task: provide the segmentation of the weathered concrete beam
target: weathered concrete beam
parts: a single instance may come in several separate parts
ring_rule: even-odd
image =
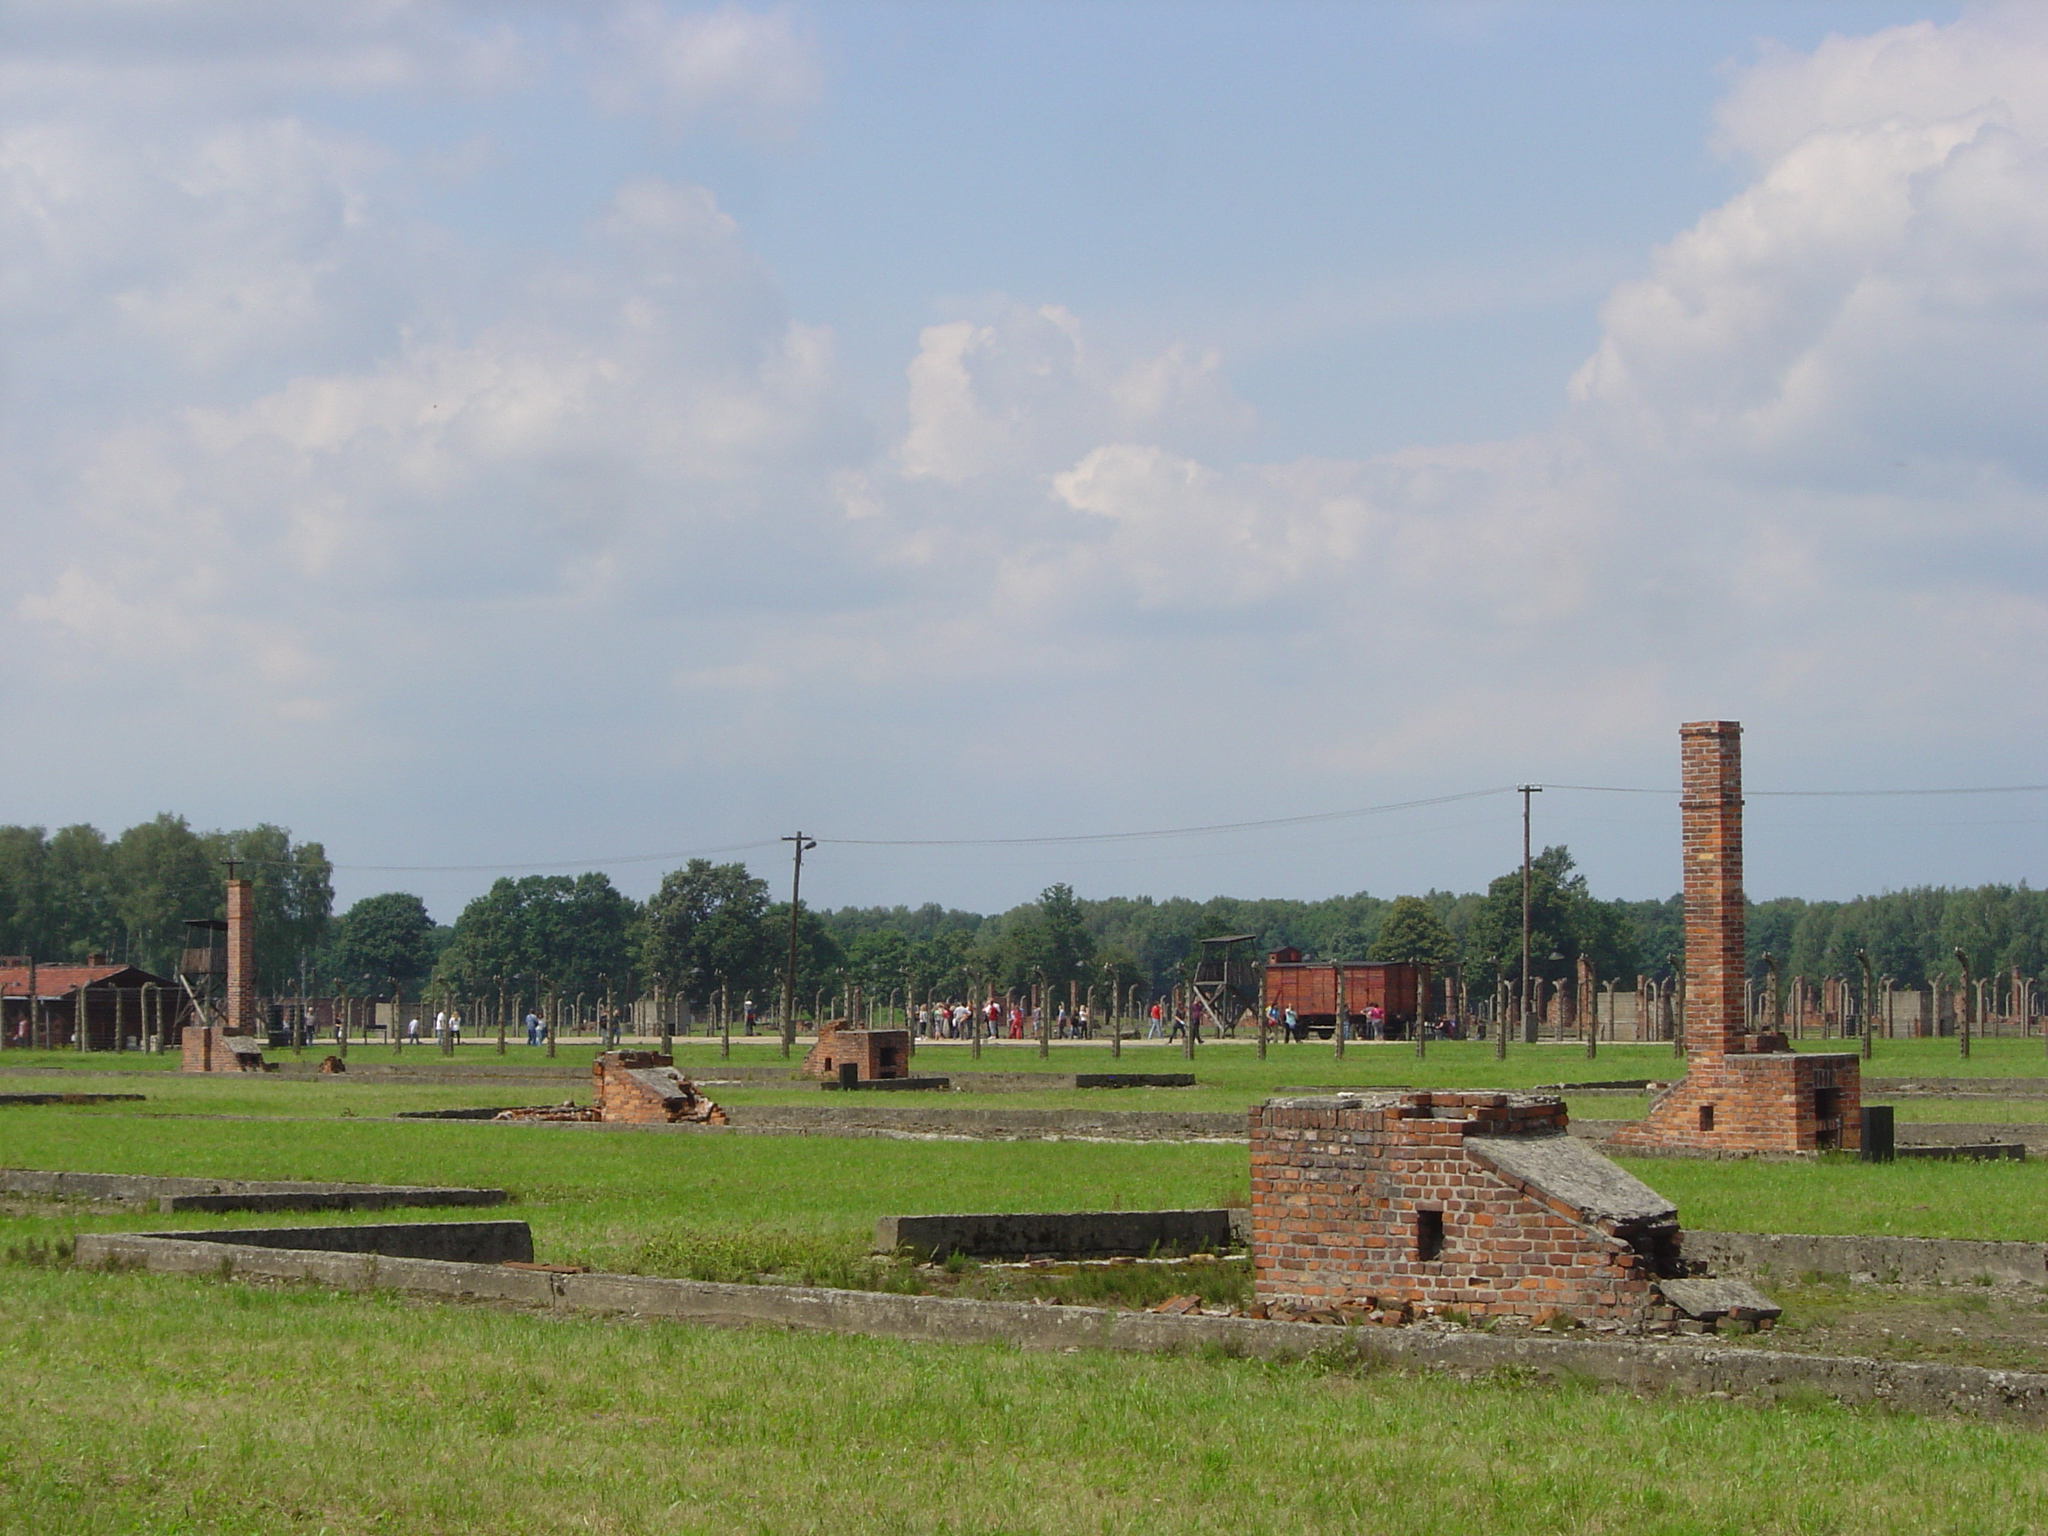
[[[875,1225],[874,1251],[887,1254],[907,1249],[927,1261],[941,1261],[955,1253],[984,1258],[1017,1258],[1053,1255],[1080,1257],[1185,1253],[1229,1247],[1244,1240],[1239,1224],[1248,1213],[1219,1208],[1122,1212],[953,1214],[881,1217]]]
[[[1685,1230],[1680,1240],[1686,1262],[1703,1264],[1710,1272],[1779,1276],[1820,1273],[1873,1277],[1887,1282],[1917,1284],[1965,1284],[1983,1277],[2048,1286],[2048,1244],[1852,1235],[1767,1234]]]
[[[1287,1359],[1331,1348],[1385,1365],[1471,1374],[1503,1369],[1593,1380],[1635,1391],[1698,1395],[1716,1390],[1763,1400],[1818,1391],[1843,1403],[2048,1425],[2048,1375],[1960,1366],[1788,1354],[1769,1350],[1605,1342],[1405,1329],[1348,1329],[1231,1317],[1185,1316],[810,1288],[736,1285],[619,1275],[561,1274],[441,1261],[265,1248],[176,1237],[89,1233],[78,1238],[76,1262],[85,1267],[138,1267],[157,1272],[250,1279],[314,1281],[353,1289],[392,1289],[427,1295],[504,1301],[541,1308],[657,1318],[709,1326],[763,1326],[870,1335],[933,1343],[970,1343],[1053,1350],[1092,1348],[1155,1354],[1213,1349],[1232,1355]]]
[[[511,1262],[532,1263],[534,1252],[529,1225],[523,1221],[429,1222],[318,1227],[229,1229],[168,1234],[132,1234],[141,1237],[207,1244],[217,1253],[222,1246],[308,1252],[361,1254],[392,1258],[431,1260],[487,1266]]]
[[[333,1184],[302,1181],[245,1181],[199,1178],[8,1169],[0,1171],[0,1192],[45,1198],[103,1200],[156,1205],[160,1212],[260,1210],[339,1210],[498,1205],[509,1199],[503,1189]]]

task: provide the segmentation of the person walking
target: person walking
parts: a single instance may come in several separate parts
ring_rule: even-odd
[[[1296,1009],[1290,1005],[1285,1011],[1283,1025],[1283,1038],[1288,1043],[1298,1043],[1301,1039],[1299,1018]]]

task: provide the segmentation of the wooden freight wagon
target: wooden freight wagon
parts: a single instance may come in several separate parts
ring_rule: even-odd
[[[1284,1012],[1292,1007],[1301,1026],[1322,1037],[1334,1036],[1340,1003],[1339,984],[1342,980],[1342,1007],[1353,1023],[1353,1034],[1362,1031],[1368,1010],[1375,1006],[1384,1011],[1384,1037],[1408,1038],[1429,996],[1429,966],[1420,963],[1304,960],[1299,949],[1285,948],[1269,953],[1264,973],[1266,1002]]]

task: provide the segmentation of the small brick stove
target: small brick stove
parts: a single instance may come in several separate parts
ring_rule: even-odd
[[[858,1082],[909,1077],[910,1035],[906,1029],[870,1030],[859,1028],[842,1019],[826,1021],[820,1028],[816,1042],[806,1056],[801,1069],[806,1077],[839,1081],[842,1067],[854,1065]]]
[[[1659,1278],[1680,1274],[1679,1227],[1672,1203],[1566,1131],[1565,1104],[1552,1096],[1495,1092],[1391,1092],[1269,1100],[1251,1111],[1252,1248],[1256,1296],[1266,1305],[1305,1311],[1396,1305],[1461,1310],[1471,1315],[1537,1315],[1552,1309],[1583,1320],[1607,1318],[1636,1324],[1668,1316]]]
[[[1784,1035],[1747,1029],[1740,724],[1711,720],[1681,726],[1686,981],[1684,1030],[1687,1075],[1653,1100],[1646,1118],[1620,1130],[1608,1144],[1622,1150],[1687,1153],[1803,1153],[1860,1146],[1860,1062],[1854,1054],[1793,1053]]]

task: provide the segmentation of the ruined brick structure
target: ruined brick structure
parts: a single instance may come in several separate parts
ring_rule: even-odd
[[[260,1042],[256,1037],[256,999],[254,943],[255,914],[252,881],[230,878],[226,884],[226,972],[222,1023],[198,1020],[184,1028],[181,1039],[181,1071],[210,1072],[265,1069]]]
[[[864,1030],[842,1019],[828,1021],[820,1027],[817,1042],[806,1055],[801,1071],[806,1076],[826,1080],[838,1080],[843,1065],[854,1064],[859,1082],[909,1077],[910,1035],[906,1029]]]
[[[1860,1070],[1853,1054],[1794,1054],[1783,1035],[1747,1029],[1740,739],[1739,723],[1712,721],[1681,726],[1686,981],[1684,1035],[1688,1059],[1686,1077],[1653,1100],[1647,1117],[1616,1134],[1610,1145],[1631,1150],[1718,1153],[1795,1153],[1859,1146]]]
[[[267,1069],[260,1040],[251,1035],[229,1035],[216,1026],[191,1024],[184,1028],[180,1042],[180,1069],[185,1072],[263,1071]]]
[[[1673,1204],[1566,1131],[1565,1105],[1555,1097],[1497,1092],[1390,1092],[1272,1100],[1251,1110],[1252,1251],[1257,1299],[1272,1308],[1312,1311],[1364,1307],[1434,1307],[1481,1315],[1537,1315],[1551,1308],[1585,1321],[1604,1317],[1638,1324],[1666,1314],[1659,1279],[1679,1270],[1678,1224]]]
[[[727,1113],[697,1090],[691,1080],[674,1069],[672,1056],[651,1051],[613,1051],[600,1054],[593,1062],[593,1106],[597,1119],[610,1123],[698,1123],[720,1125],[728,1123]]]

